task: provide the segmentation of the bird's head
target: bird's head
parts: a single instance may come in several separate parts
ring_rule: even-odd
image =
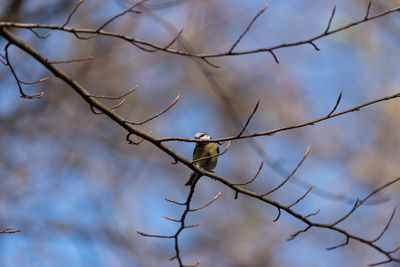
[[[211,138],[212,137],[208,134],[203,132],[200,132],[195,134],[195,139],[200,140],[207,141],[205,140],[210,140]]]

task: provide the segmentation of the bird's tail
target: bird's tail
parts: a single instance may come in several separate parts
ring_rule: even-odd
[[[193,172],[190,177],[188,181],[186,182],[185,186],[191,186],[193,183],[195,181],[201,177],[202,175],[198,173]]]

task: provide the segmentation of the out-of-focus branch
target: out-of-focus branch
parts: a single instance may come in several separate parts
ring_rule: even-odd
[[[15,227],[10,227],[0,230],[0,234],[6,234],[17,233],[22,231],[22,229],[15,229]]]

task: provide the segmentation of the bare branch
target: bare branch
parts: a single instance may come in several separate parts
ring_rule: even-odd
[[[50,35],[50,33],[47,33],[47,34],[43,36],[38,33],[32,28],[28,28],[37,38],[42,39],[47,39]]]
[[[136,13],[138,14],[142,12],[138,11],[137,11],[133,9],[139,6],[143,3],[147,1],[148,0],[143,0],[135,4],[129,8],[122,12],[114,16],[108,20],[101,26],[95,31],[98,33],[103,29],[109,24],[118,18],[128,13]]]
[[[139,234],[146,237],[162,238],[166,238],[171,239],[169,238],[174,238],[174,236],[159,235],[155,235],[144,233],[139,231],[135,231]]]
[[[290,205],[287,207],[290,208],[297,204],[303,199],[307,196],[307,195],[312,189],[314,185],[313,183],[309,188],[304,195],[303,195],[298,199]]]
[[[386,225],[380,235],[376,238],[370,241],[373,243],[377,241],[382,237],[389,227],[394,216],[396,212],[397,208],[397,204],[396,203],[393,209],[392,213]]]
[[[209,65],[214,68],[218,68],[216,69],[221,68],[219,66],[215,64],[210,62],[206,57],[200,57],[203,61]]]
[[[43,78],[42,78],[36,81],[31,82],[27,82],[20,80],[20,83],[27,85],[31,85],[46,81],[47,79],[48,81],[49,77],[45,77]]]
[[[305,127],[308,126],[314,125],[317,123],[352,112],[358,111],[365,107],[381,102],[387,101],[391,99],[400,98],[400,93],[396,93],[396,94],[383,97],[362,104],[343,111],[331,114],[330,116],[324,116],[314,120],[309,121],[304,123],[287,126],[268,131],[244,135],[240,136],[241,137],[234,136],[212,139],[216,142],[220,142],[224,141],[240,139],[251,138],[258,136],[270,136],[276,133]],[[172,137],[165,137],[163,138],[159,138],[159,142],[175,141],[196,142],[198,141],[194,138]]]
[[[173,203],[177,205],[183,205],[181,206],[186,205],[186,203],[178,202],[174,200],[167,198],[164,199],[167,201]]]
[[[15,227],[9,227],[7,228],[6,228],[2,230],[0,230],[0,234],[8,234],[17,233],[22,231],[22,229],[15,229]]]
[[[69,14],[66,21],[61,27],[63,28],[69,23],[71,18],[75,12],[76,12],[79,7],[85,0],[79,0],[79,1],[75,6],[71,12]]]
[[[359,204],[360,202],[358,198],[352,208],[347,214],[340,218],[338,220],[331,224],[331,226],[334,226],[343,221],[348,217],[359,207]]]
[[[190,225],[186,225],[182,228],[192,228],[196,227],[200,225],[200,222],[197,222],[197,223]]]
[[[127,123],[134,125],[141,125],[146,123],[162,115],[168,111],[176,104],[180,97],[180,95],[178,95],[166,109],[151,117],[141,122],[124,121]]]
[[[278,209],[278,213],[277,217],[272,221],[274,222],[278,221],[278,220],[280,217],[281,213],[281,209],[280,208],[276,208]]]
[[[336,5],[335,5],[332,11],[327,27],[325,31],[324,30],[324,34],[327,34],[330,28],[331,24],[332,21],[335,14],[336,9]]]
[[[288,241],[290,241],[294,239],[300,234],[305,232],[309,230],[311,227],[309,224],[307,227],[302,230],[300,230],[290,236],[287,240]]]
[[[4,57],[9,68],[13,76],[16,81],[20,93],[22,98],[28,99],[39,98],[43,97],[44,93],[43,91],[36,94],[30,95],[28,95],[24,93],[22,88],[21,83],[23,83],[18,77],[9,59],[8,52],[8,48],[10,47],[11,43],[9,43],[4,47],[5,55]],[[0,28],[0,34],[3,29]]]
[[[346,241],[344,243],[331,247],[325,249],[328,250],[333,250],[338,248],[341,247],[345,246],[349,244],[349,239],[351,239],[347,236],[346,235]]]
[[[198,211],[199,210],[209,206],[210,205],[220,197],[221,193],[220,191],[211,201],[200,207],[199,208],[191,209],[188,211],[191,212]]]
[[[316,51],[320,51],[320,50],[316,44],[312,41],[308,42],[313,46]]]
[[[263,168],[264,160],[262,160],[260,165],[255,175],[254,177],[253,175],[253,178],[247,182],[243,183],[236,183],[232,185],[239,186],[247,185],[253,182],[258,176],[262,168]]]
[[[181,220],[175,219],[172,218],[167,216],[163,216],[164,218],[174,222],[181,222]]]
[[[138,85],[136,85],[127,92],[119,96],[110,96],[94,95],[90,95],[90,97],[93,97],[99,99],[105,99],[118,100],[127,96],[134,92],[138,87]]]
[[[238,45],[241,40],[246,34],[249,31],[253,24],[262,13],[268,8],[269,4],[268,2],[256,15],[250,22],[245,30],[239,37],[232,46],[229,51],[229,53],[233,53],[232,52],[237,45]]]
[[[372,0],[369,0],[369,2],[367,8],[366,14],[364,18],[364,20],[367,20],[369,15],[370,10],[372,2]]]
[[[256,112],[258,108],[260,103],[260,99],[259,98],[252,112],[248,118],[244,126],[237,136],[238,137],[240,137],[246,129],[250,121]]]
[[[137,135],[136,138],[137,136],[137,141],[134,141],[130,139],[130,135],[132,135],[132,133],[128,133],[126,137],[126,141],[131,145],[138,145],[142,143],[145,139],[141,138],[140,139]],[[146,134],[151,135],[152,131],[151,130]]]
[[[69,60],[55,61],[49,61],[50,64],[62,64],[71,63],[87,61],[91,60],[95,57],[92,56],[90,56],[86,58],[74,59]]]
[[[261,196],[263,197],[268,195],[274,192],[283,186],[297,171],[309,154],[310,147],[308,145],[305,154],[304,153],[303,157],[296,167],[283,182],[276,187],[266,193],[262,194]]]
[[[277,57],[273,51],[272,49],[268,50],[269,53],[270,51],[270,53],[273,57],[276,63],[279,64],[278,58]]]
[[[341,91],[338,97],[335,105],[328,115],[326,116],[329,117],[334,113],[338,106],[341,100],[342,96],[342,91]]]
[[[319,209],[314,213],[309,214],[305,216],[303,217],[306,218],[317,215],[320,211],[320,209]]]
[[[114,110],[122,106],[124,103],[126,99],[124,97],[117,105],[110,108],[108,109],[113,110]],[[94,107],[92,106],[90,106],[91,111],[96,115],[100,115],[105,113],[101,111],[96,111]]]

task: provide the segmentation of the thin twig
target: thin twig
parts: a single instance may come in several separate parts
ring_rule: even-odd
[[[91,60],[95,57],[92,56],[90,56],[86,58],[73,59],[69,60],[53,61],[49,61],[50,64],[62,64],[71,63],[87,61]]]
[[[367,8],[366,14],[364,18],[364,20],[367,20],[369,15],[370,10],[372,2],[372,0],[369,0],[369,2]]]
[[[9,59],[8,52],[8,48],[10,47],[11,43],[9,43],[5,46],[4,51],[5,49],[5,55],[4,57],[9,68],[13,76],[16,81],[20,93],[22,98],[27,99],[39,98],[43,97],[44,93],[43,91],[40,92],[36,94],[30,95],[25,94],[23,91],[21,84],[22,83],[20,79],[18,77]],[[2,29],[0,27],[0,33]]]
[[[308,145],[306,151],[303,156],[303,157],[296,167],[286,178],[283,182],[276,187],[272,189],[266,193],[259,195],[263,197],[268,195],[274,192],[282,187],[297,171],[309,154],[310,147]]]
[[[148,0],[143,0],[135,4],[129,8],[122,12],[114,16],[108,20],[95,31],[98,33],[103,29],[109,24],[118,18],[128,13],[136,13],[138,14],[142,12],[134,10],[134,8],[138,7],[138,6],[147,1]]]
[[[241,183],[236,183],[232,185],[239,186],[247,185],[253,182],[258,176],[262,168],[263,168],[264,160],[262,160],[258,169],[255,175],[247,182]]]
[[[327,34],[330,28],[331,24],[332,21],[335,14],[336,8],[336,4],[333,9],[330,17],[329,20],[326,30],[325,29],[324,34]]]
[[[146,237],[162,238],[166,238],[171,239],[169,238],[174,238],[174,236],[158,235],[149,234],[138,231],[135,231],[139,234]]]
[[[237,136],[238,137],[240,137],[246,129],[250,121],[256,112],[258,108],[260,103],[260,99],[259,98],[252,112],[248,118],[244,126]]]
[[[290,205],[287,207],[290,208],[297,204],[303,199],[307,196],[307,195],[312,189],[314,185],[315,184],[311,184],[311,185],[307,191],[298,199]]]
[[[118,100],[127,96],[134,92],[138,87],[138,85],[136,85],[127,92],[119,96],[111,96],[95,95],[90,95],[90,97],[93,97],[99,99],[103,99]]]
[[[233,53],[232,52],[237,45],[238,45],[241,40],[246,34],[249,31],[253,24],[262,13],[268,8],[269,4],[268,2],[256,15],[250,22],[245,30],[239,37],[232,46],[229,51],[229,53]]]
[[[6,228],[2,230],[0,230],[0,234],[8,234],[17,233],[22,231],[22,229],[15,229],[15,227],[9,227],[7,228]]]
[[[69,23],[71,18],[75,12],[76,12],[79,7],[85,0],[79,0],[79,2],[77,3],[69,14],[66,21],[61,27],[63,28]]]
[[[342,96],[342,91],[341,91],[338,97],[335,105],[328,115],[326,116],[329,117],[334,113],[338,106],[341,100]]]
[[[304,217],[306,218],[317,215],[320,211],[320,209],[319,209],[314,213],[309,214],[305,216]]]
[[[204,205],[198,208],[188,210],[191,212],[197,211],[204,208],[208,207],[210,205],[220,197],[221,193],[220,191],[213,199]]]
[[[122,106],[124,103],[126,99],[124,97],[118,104],[108,109],[113,110],[114,110]],[[90,106],[91,111],[96,115],[100,115],[105,113],[101,111],[96,111],[94,107],[92,106]]]
[[[47,39],[50,35],[50,33],[47,33],[47,34],[43,36],[38,33],[33,29],[32,28],[28,28],[37,38],[42,39]]]
[[[31,82],[27,82],[20,80],[20,83],[27,85],[31,85],[46,81],[47,79],[48,81],[49,77],[45,77],[43,78],[42,78],[36,81]]]
[[[349,239],[351,239],[347,236],[346,235],[346,240],[345,242],[335,246],[326,248],[326,250],[333,250],[338,248],[341,247],[345,246],[349,244]]]
[[[146,123],[162,115],[168,111],[176,104],[180,97],[180,95],[178,95],[166,109],[151,117],[145,120],[140,122],[126,121],[125,122],[129,124],[136,125],[141,125]]]
[[[394,216],[396,212],[397,208],[397,204],[396,203],[393,209],[392,213],[388,221],[383,230],[378,237],[370,241],[373,243],[377,241],[382,237],[389,227]]]

